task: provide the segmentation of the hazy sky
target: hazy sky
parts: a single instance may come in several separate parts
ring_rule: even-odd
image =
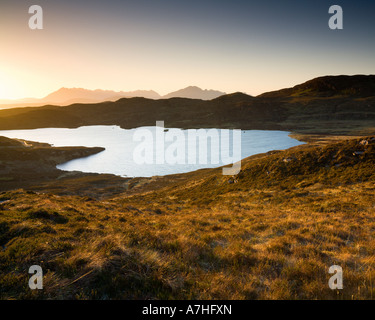
[[[42,97],[61,87],[79,87],[91,89],[131,90],[142,89],[153,89],[163,94],[191,85],[228,92],[242,91],[252,95],[297,84],[318,76],[344,74],[375,74],[375,1],[278,0],[273,1],[203,0],[148,0],[120,1],[48,0],[28,1],[0,0],[0,98]],[[344,13],[344,29],[332,31],[328,26],[328,8],[334,4],[342,5]],[[44,9],[44,30],[29,30],[28,23],[29,17],[28,8],[35,3]]]

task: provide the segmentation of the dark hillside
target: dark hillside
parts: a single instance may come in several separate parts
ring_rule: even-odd
[[[284,130],[305,133],[343,134],[352,135],[367,135],[375,133],[375,103],[374,76],[338,76],[318,78],[292,88],[264,94],[257,97],[253,97],[240,93],[225,95],[209,101],[180,98],[154,100],[142,98],[124,98],[114,102],[106,102],[94,104],[75,104],[64,107],[50,106],[0,110],[0,130],[11,129],[25,129],[47,127],[66,127],[70,128],[87,125],[118,125],[124,128],[133,128],[141,126],[153,126],[158,120],[164,120],[167,127],[191,128],[214,127],[227,128]]]

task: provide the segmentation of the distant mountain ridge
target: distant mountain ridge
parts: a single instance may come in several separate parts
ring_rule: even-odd
[[[124,98],[141,97],[149,99],[167,99],[176,97],[183,98],[210,100],[226,94],[225,92],[213,90],[204,90],[195,86],[189,86],[189,87],[170,93],[164,96],[162,96],[158,93],[152,90],[139,90],[126,92],[122,91],[118,92],[110,90],[92,90],[80,88],[67,88],[63,87],[41,99],[30,98],[15,100],[0,100],[0,108],[31,106],[37,106],[49,104],[54,104],[62,106],[66,106],[75,103],[96,103],[108,101],[115,101]]]
[[[114,101],[124,97],[143,97],[151,99],[159,99],[160,95],[156,92],[152,90],[140,90],[128,92],[121,91],[117,92],[109,90],[91,90],[79,88],[62,88],[45,97],[43,100],[50,101],[55,103],[69,101],[76,99],[85,99],[95,101],[99,100],[104,101]]]
[[[194,86],[189,86],[189,87],[173,92],[170,93],[162,97],[165,99],[174,98],[174,97],[187,98],[196,99],[207,100],[211,100],[219,97],[226,94],[227,93],[219,91],[213,90],[202,90],[201,88]]]
[[[117,99],[114,103],[109,101],[100,103],[72,104],[64,107],[49,105],[25,108],[14,108],[0,111],[0,130],[25,129],[55,127],[72,128],[91,125],[118,125],[126,129],[144,126],[152,126],[160,119],[164,120],[167,126],[178,128],[236,128],[246,130],[282,130],[302,133],[347,134],[375,134],[374,124],[375,120],[375,75],[357,76],[333,76],[316,78],[294,87],[267,93],[254,97],[239,92],[222,96],[209,100],[183,98],[157,99],[149,99],[138,97]]]

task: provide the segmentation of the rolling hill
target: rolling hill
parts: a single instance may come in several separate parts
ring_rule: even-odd
[[[48,105],[41,107],[16,108],[5,110],[0,110],[0,129],[26,129],[46,127],[75,127],[89,125],[118,125],[124,128],[132,128],[140,126],[153,126],[157,120],[164,120],[166,126],[185,128],[212,127],[250,129],[262,129],[285,130],[303,133],[362,134],[369,134],[375,132],[375,103],[374,76],[331,76],[313,79],[296,87],[268,93],[255,97],[241,93],[227,94],[211,100],[179,98],[161,99],[156,100],[143,98],[123,98],[113,102],[81,104],[74,104],[62,107]]]
[[[274,97],[283,98],[292,96],[293,97],[330,97],[339,96],[343,97],[347,96],[360,98],[373,97],[375,93],[375,75],[368,75],[370,76],[363,75],[347,76],[343,75],[341,76],[328,76],[316,78],[294,87],[277,91],[262,94],[258,97]]]

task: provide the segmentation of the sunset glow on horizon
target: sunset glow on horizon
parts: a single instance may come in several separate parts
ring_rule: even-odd
[[[35,3],[31,1],[16,2],[9,0],[2,0],[0,14],[0,99],[41,98],[62,87],[72,87],[120,91],[151,90],[164,94],[192,85],[229,93],[239,91],[252,95],[292,86],[319,76],[349,74],[375,74],[375,22],[373,18],[375,5],[373,1],[361,1],[357,2],[339,1],[344,11],[344,29],[333,31],[328,28],[328,7],[334,3],[322,0],[307,4],[302,1],[197,1],[186,2],[166,0],[146,1],[72,1],[42,0],[38,2],[44,13],[44,30],[30,30],[28,26],[28,8]]]

